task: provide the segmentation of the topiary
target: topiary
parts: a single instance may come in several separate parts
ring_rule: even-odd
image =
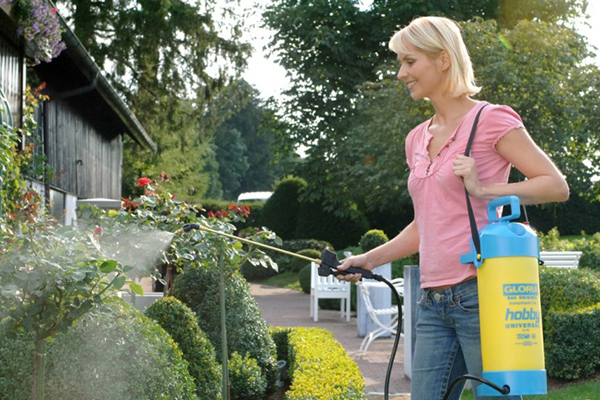
[[[300,194],[307,185],[303,179],[295,177],[287,177],[280,181],[277,185],[272,195],[265,204],[262,210],[261,223],[276,233],[282,239],[286,240],[295,238],[295,231],[298,219],[298,215],[299,203],[298,199]]]
[[[204,332],[199,327],[195,315],[191,309],[174,297],[163,297],[151,305],[145,312],[147,316],[155,321],[168,332],[178,345],[182,352],[184,358],[188,363],[188,369],[196,384],[196,392],[201,399],[221,399],[221,375],[220,368],[216,361],[214,348]]]
[[[268,392],[274,389],[277,371],[275,357],[275,346],[269,334],[267,325],[261,314],[255,299],[250,295],[249,285],[239,272],[235,272],[226,278],[225,284],[227,341],[230,354],[235,351],[241,354],[247,354],[257,361],[267,381],[267,388]],[[191,308],[197,315],[199,326],[205,333],[215,348],[219,362],[221,353],[221,317],[219,303],[218,273],[204,267],[192,267],[187,269],[175,280],[173,290],[175,296]]]
[[[122,301],[115,299],[101,309],[82,318],[65,333],[54,337],[47,345],[46,378],[45,392],[48,399],[78,400],[95,400],[146,399],[151,400],[197,400],[194,382],[187,369],[187,362],[183,360],[181,352],[170,336],[156,323]],[[29,398],[31,393],[32,343],[33,337],[21,334],[17,340],[9,339],[1,332],[0,353],[21,354],[15,359],[0,363],[0,377],[10,377],[8,387],[0,382],[0,389],[12,389],[11,398],[21,399],[20,393],[27,394],[22,398]],[[25,379],[12,379],[19,376]]]
[[[299,282],[303,292],[309,294],[311,290],[311,278],[312,268],[310,264],[306,264],[300,271],[299,274]]]
[[[362,212],[354,209],[348,213],[352,216],[342,217],[338,216],[332,211],[326,211],[325,205],[317,201],[306,201],[300,203],[295,236],[298,238],[313,238],[330,242],[336,248],[343,248],[357,243],[363,233],[369,229],[368,221]]]
[[[377,229],[373,229],[366,232],[360,239],[359,244],[363,251],[367,252],[389,241],[388,236],[381,230]]]
[[[229,361],[229,373],[231,385],[231,396],[232,400],[263,400],[265,397],[267,383],[256,360],[252,358],[247,354],[243,357],[237,352],[233,352]]]
[[[305,265],[310,264],[310,262],[304,259],[298,258],[293,257],[290,266],[291,271],[295,272],[299,272]],[[321,251],[313,249],[303,249],[305,250],[300,250],[297,254],[308,257],[314,259],[321,260]]]

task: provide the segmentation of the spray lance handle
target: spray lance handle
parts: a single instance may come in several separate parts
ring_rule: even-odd
[[[337,270],[337,266],[341,265],[340,261],[337,258],[336,254],[324,248],[318,270],[319,276],[325,277],[331,275],[337,276],[340,275],[357,274],[361,274],[363,278],[371,279],[380,280],[380,275],[375,274],[371,271],[362,268],[356,267],[350,267],[345,270],[341,271]]]

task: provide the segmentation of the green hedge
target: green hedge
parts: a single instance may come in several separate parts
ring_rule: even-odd
[[[119,400],[126,399],[169,400],[198,400],[193,380],[189,373],[181,352],[173,340],[158,324],[121,301],[116,300],[98,312],[88,314],[64,334],[54,337],[47,347],[46,380],[45,390],[47,399],[80,400]],[[31,335],[22,335],[16,340],[8,338],[0,326],[0,352],[3,356],[11,354],[11,358],[2,358],[0,365],[0,376],[9,379],[0,379],[0,393],[9,394],[12,400],[31,399],[31,376],[33,343]]]
[[[332,244],[326,241],[314,239],[295,239],[293,240],[284,240],[279,248],[290,252],[297,253],[303,250],[313,249],[321,252],[325,249],[334,250]],[[266,250],[266,253],[278,264],[279,272],[284,272],[292,270],[292,263],[295,258],[278,252]]]
[[[275,357],[275,346],[268,332],[268,328],[255,300],[250,294],[249,285],[240,273],[236,272],[227,277],[225,286],[226,308],[226,323],[229,358],[234,351],[240,354],[248,355],[257,361],[267,382],[267,389],[269,393],[274,390],[277,371]],[[173,290],[175,296],[192,309],[196,313],[200,328],[206,333],[216,350],[218,361],[220,361],[221,353],[221,317],[219,301],[218,275],[212,270],[208,270],[203,267],[188,268],[175,280]]]
[[[311,262],[300,258],[292,258],[290,265],[290,269],[294,272],[298,272],[306,265],[310,265]],[[320,260],[322,251],[314,249],[303,249],[305,250],[300,250],[297,254],[314,259]]]
[[[301,193],[307,185],[303,179],[294,177],[287,177],[280,181],[277,185],[272,195],[267,201],[263,208],[261,220],[263,224],[283,239],[287,240],[296,238],[295,231],[298,220],[298,211],[300,204],[298,199]]]
[[[357,365],[346,352],[341,344],[336,340],[331,332],[318,328],[282,328],[270,330],[273,335],[286,335],[286,339],[279,337],[277,342],[283,345],[287,344],[288,364],[288,376],[291,382],[290,388],[285,394],[286,400],[304,400],[308,399],[331,400],[365,400],[364,390],[365,386],[363,378]]]
[[[231,390],[232,400],[264,400],[267,387],[267,383],[265,378],[262,373],[261,369],[256,360],[252,358],[247,354],[243,357],[238,352],[233,352],[230,358],[229,365],[229,376],[231,384]]]
[[[312,269],[311,264],[307,264],[300,270],[298,278],[299,279],[299,283],[304,293],[310,294],[311,288],[311,281]]]
[[[600,369],[600,278],[596,272],[589,270],[578,270],[558,268],[542,268],[540,270],[540,283],[546,363],[546,368],[549,376],[569,380],[583,378],[593,374]]]
[[[201,400],[221,399],[221,370],[216,361],[214,348],[204,332],[199,327],[195,315],[191,309],[174,297],[165,297],[153,303],[144,313],[159,324],[162,328],[166,330],[179,346],[183,354],[184,359],[188,362],[188,369],[196,384],[196,391]]]
[[[388,237],[383,230],[373,229],[366,232],[360,239],[359,244],[363,252],[367,252],[389,241]]]
[[[593,235],[586,235],[584,234],[582,238],[570,241],[566,240],[561,240],[559,232],[557,228],[553,228],[546,234],[540,233],[540,248],[544,251],[582,251],[582,255],[579,262],[579,267],[592,269],[600,272],[600,232]]]

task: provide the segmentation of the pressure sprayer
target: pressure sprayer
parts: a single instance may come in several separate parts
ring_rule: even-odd
[[[371,271],[356,267],[351,267],[343,271],[336,270],[336,267],[341,265],[336,254],[326,249],[323,250],[321,259],[315,259],[265,244],[242,238],[194,223],[184,225],[182,229],[185,232],[195,229],[204,231],[248,244],[285,254],[289,256],[305,260],[319,265],[318,270],[319,275],[325,277],[333,275],[361,274],[363,278],[376,280],[385,283],[391,289],[395,296],[397,303],[399,316],[401,313],[401,300],[399,295],[392,283],[380,275],[376,274]],[[398,346],[400,335],[396,334],[387,370],[384,389],[385,399],[389,400],[389,385],[393,364]]]
[[[517,395],[547,394],[546,373],[544,363],[544,357],[538,268],[540,256],[538,238],[529,226],[511,221],[520,217],[519,197],[509,196],[490,201],[488,205],[488,217],[491,224],[481,229],[471,242],[471,253],[461,256],[461,263],[473,263],[477,269],[481,339],[483,366],[483,378],[504,389],[504,394]],[[499,395],[489,387],[482,387],[477,388],[479,395],[487,396]],[[497,216],[497,207],[510,205],[511,214],[503,217]]]

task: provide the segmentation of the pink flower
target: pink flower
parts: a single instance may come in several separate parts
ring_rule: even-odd
[[[95,236],[102,237],[103,233],[101,226],[96,226],[93,232]]]

